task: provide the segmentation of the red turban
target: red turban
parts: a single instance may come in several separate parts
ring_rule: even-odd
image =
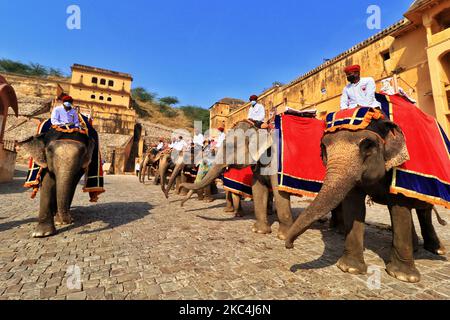
[[[67,96],[63,96],[62,99],[63,102],[68,102],[73,103],[73,98],[71,96],[65,95]]]
[[[359,72],[361,69],[362,68],[358,65],[354,65],[352,66],[348,66],[344,69],[345,73]]]
[[[253,95],[248,99],[251,101],[257,101],[258,100],[258,96],[254,95]]]

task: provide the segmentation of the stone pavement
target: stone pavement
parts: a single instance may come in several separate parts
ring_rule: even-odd
[[[390,223],[387,208],[375,205],[368,209],[368,225],[366,233],[366,262],[375,270],[372,276],[355,276],[343,273],[334,265],[343,251],[343,237],[327,229],[327,225],[318,223],[298,240],[294,250],[289,251],[284,248],[284,242],[276,239],[277,221],[273,226],[274,233],[265,237],[251,232],[253,221],[251,202],[243,203],[248,216],[238,220],[223,212],[224,202],[222,195],[211,205],[192,199],[189,208],[180,208],[180,198],[172,195],[169,201],[164,199],[158,186],[139,184],[135,176],[106,176],[107,193],[102,195],[98,204],[90,205],[87,195],[78,190],[73,205],[74,225],[60,229],[58,235],[44,239],[34,239],[29,236],[35,227],[39,201],[29,199],[30,193],[21,187],[25,177],[24,167],[20,167],[13,183],[0,185],[0,299],[450,299],[450,264],[447,257],[436,257],[421,248],[416,255],[417,268],[422,272],[422,281],[417,284],[405,284],[389,277],[384,270],[384,259],[388,258],[391,239],[390,231],[382,226]],[[450,227],[435,226],[442,241],[450,249]],[[293,206],[297,215],[307,202],[295,199]],[[449,210],[440,209],[443,217],[450,221]],[[379,289],[375,278],[379,274],[381,278]]]

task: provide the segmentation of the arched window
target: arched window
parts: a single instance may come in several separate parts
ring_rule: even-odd
[[[108,82],[108,86],[113,87],[114,85],[114,81],[113,80],[109,80]]]
[[[110,98],[109,96],[107,99],[108,102],[111,102],[112,100],[111,96]]]
[[[98,78],[96,77],[92,77],[92,82],[93,84],[97,84],[98,82]]]
[[[100,82],[101,85],[106,85],[106,79],[101,79]]]
[[[95,94],[91,95],[91,99],[95,99],[97,97],[94,95]]]
[[[99,100],[104,100],[104,98],[105,97],[101,96],[100,95]]]

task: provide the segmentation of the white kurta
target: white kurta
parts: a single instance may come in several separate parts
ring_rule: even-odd
[[[180,140],[178,141],[174,144],[173,149],[178,150],[176,151],[181,151],[187,147],[187,143],[183,140]]]
[[[341,110],[349,109],[354,108],[359,106],[364,107],[372,107],[374,108],[381,107],[381,104],[375,99],[376,85],[374,79],[370,77],[362,78],[357,84],[349,84],[344,88],[343,93],[341,99]]]
[[[203,146],[204,141],[204,137],[203,134],[200,133],[200,134],[194,136],[193,143],[196,145]]]
[[[249,110],[248,117],[249,120],[259,121],[263,122],[265,118],[265,110],[264,106],[260,104],[256,104],[255,106],[251,106]]]
[[[221,147],[226,136],[225,133],[221,132],[218,138],[216,146],[219,147]]]

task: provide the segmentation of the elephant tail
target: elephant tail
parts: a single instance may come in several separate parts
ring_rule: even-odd
[[[445,226],[448,224],[446,220],[442,219],[440,215],[435,206],[433,206],[433,210],[436,215],[438,221],[440,225]]]

